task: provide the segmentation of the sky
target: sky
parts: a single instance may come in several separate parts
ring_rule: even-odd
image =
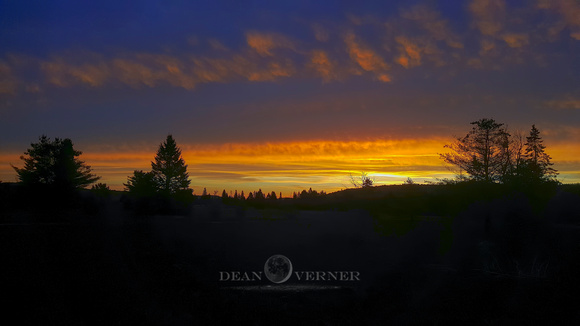
[[[379,184],[400,184],[409,177],[419,183],[454,177],[454,171],[438,157],[453,137],[466,135],[473,121],[488,117],[505,124],[510,132],[527,133],[535,123],[563,183],[580,183],[580,2],[576,0],[360,1],[95,1],[22,1],[0,0],[0,181],[16,182],[16,174],[10,165],[23,166],[20,156],[40,136],[70,138],[86,163],[111,188],[120,190],[134,170],[148,170],[159,145],[171,133],[184,154],[194,193],[219,191],[277,191],[287,195],[308,188],[330,192],[350,187],[350,176],[366,172]]]

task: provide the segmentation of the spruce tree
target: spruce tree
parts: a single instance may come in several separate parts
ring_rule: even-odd
[[[546,181],[553,181],[558,173],[552,166],[551,158],[545,151],[546,146],[543,144],[543,140],[540,136],[540,131],[533,125],[530,131],[530,135],[526,137],[525,150],[525,169],[529,177],[535,180]]]
[[[151,162],[152,170],[155,182],[156,182],[161,192],[167,195],[172,195],[182,190],[188,189],[190,182],[185,162],[181,156],[181,149],[177,146],[175,141],[171,135],[168,135],[164,143],[160,144],[160,145],[155,158],[155,162]]]
[[[39,143],[32,143],[30,148],[20,157],[24,162],[24,167],[20,168],[12,166],[18,175],[19,180],[22,184],[29,185],[47,185],[59,190],[67,190],[84,188],[100,179],[100,178],[93,174],[91,168],[78,158],[83,152],[74,149],[72,141],[68,138],[64,139],[56,138],[53,140],[44,135],[39,138]]]
[[[125,189],[130,193],[137,196],[142,197],[151,197],[156,195],[158,191],[158,185],[152,172],[145,172],[141,170],[135,170],[133,176],[128,177],[127,183],[124,183]]]

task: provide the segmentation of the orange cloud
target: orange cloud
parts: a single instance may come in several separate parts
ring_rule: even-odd
[[[506,33],[501,36],[502,39],[507,43],[509,47],[514,48],[519,48],[528,45],[529,41],[529,37],[528,34],[522,33]]]
[[[256,60],[251,56],[234,55],[231,59],[220,59],[206,58],[192,59],[194,63],[193,73],[198,77],[199,82],[223,82],[241,77],[250,81],[271,81],[276,80],[280,77],[289,77],[295,74],[296,70],[293,63],[290,59],[283,59],[265,62],[262,60]]]
[[[367,71],[376,72],[385,70],[389,68],[388,66],[380,56],[372,50],[358,42],[357,41],[355,35],[352,33],[347,33],[344,40],[347,46],[347,49],[352,60],[356,62],[360,67]]]
[[[44,73],[49,83],[61,87],[65,87],[78,82],[94,87],[101,86],[105,81],[111,77],[111,73],[107,64],[103,62],[98,62],[94,64],[87,64],[75,65],[67,63],[64,58],[57,58],[53,60],[41,63],[41,69]]]
[[[294,49],[294,44],[286,37],[280,34],[272,33],[250,32],[246,32],[246,38],[247,44],[259,54],[263,56],[271,56],[273,55],[271,51],[278,48],[285,48]]]
[[[391,82],[392,80],[390,76],[386,74],[381,74],[377,76],[377,78],[379,81],[386,82]]]
[[[575,0],[537,0],[537,7],[541,9],[554,11],[560,14],[563,19],[552,26],[550,30],[551,34],[558,34],[567,27],[570,29],[570,36],[576,40],[580,40],[580,3]]]
[[[558,100],[554,100],[545,102],[545,104],[549,107],[556,109],[580,109],[580,99],[576,98],[567,98],[569,99]]]
[[[409,68],[409,58],[407,56],[403,55],[402,55],[396,59],[396,62],[403,66],[403,67],[408,68]]]
[[[253,71],[247,76],[248,80],[253,81],[271,81],[275,80],[279,77],[288,77],[294,74],[295,70],[291,61],[287,60],[282,63],[276,62],[272,62],[267,65],[266,69],[264,69]]]
[[[397,62],[406,68],[417,66],[421,64],[421,56],[419,46],[413,42],[409,39],[401,36],[396,38],[396,42],[400,45],[400,50],[401,54],[397,60]]]
[[[326,52],[321,50],[315,50],[311,52],[310,60],[310,64],[309,66],[313,68],[325,81],[329,81],[335,77],[335,66],[330,60]]]
[[[205,83],[212,82],[221,82],[225,80],[231,73],[231,72],[236,69],[232,69],[233,61],[228,61],[223,59],[201,58],[192,58],[193,66],[192,68],[193,74],[199,82]]]
[[[481,34],[488,36],[493,36],[499,33],[503,28],[503,23],[506,13],[506,5],[504,0],[474,0],[469,4],[468,8],[474,19],[472,24],[479,30]]]
[[[165,55],[140,54],[131,59],[113,59],[111,64],[114,69],[116,78],[120,81],[133,87],[139,87],[143,85],[150,87],[154,87],[163,83],[166,83],[176,87],[182,87],[186,89],[193,89],[197,83],[184,63],[177,58]]]
[[[122,59],[114,59],[113,64],[116,74],[120,81],[124,83],[134,87],[138,87],[142,85],[142,84],[151,87],[153,87],[157,84],[158,80],[157,74],[149,67],[141,63],[132,60]]]

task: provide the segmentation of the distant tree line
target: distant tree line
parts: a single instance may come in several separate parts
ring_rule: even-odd
[[[527,185],[541,183],[557,183],[557,175],[537,127],[533,124],[526,138],[520,132],[510,133],[504,124],[486,118],[471,122],[472,128],[464,137],[456,137],[452,143],[444,146],[451,151],[440,155],[441,160],[458,168],[456,182],[467,181]],[[87,164],[79,159],[82,152],[74,149],[72,140],[56,138],[52,140],[43,134],[20,158],[24,161],[24,167],[20,168],[12,165],[18,176],[20,183],[29,186],[47,188],[54,192],[71,191],[86,188],[100,179]],[[165,141],[161,143],[152,162],[150,171],[135,170],[124,185],[128,194],[136,198],[162,198],[185,201],[190,201],[194,198],[185,162],[181,151],[172,135],[168,135]],[[224,189],[221,195],[222,199],[242,201],[264,201],[280,199],[282,195],[275,192],[263,193],[261,189],[246,194],[235,192],[230,194]],[[351,176],[352,185],[359,188],[371,187],[374,181],[363,171],[358,179]],[[292,199],[311,199],[326,195],[324,191],[318,192],[311,189],[292,194]],[[106,195],[111,191],[105,183],[97,183],[91,188],[95,193]],[[204,187],[202,198],[211,198]],[[409,177],[405,184],[415,184]]]
[[[181,154],[181,150],[177,145],[172,135],[168,135],[165,141],[159,147],[153,162],[151,162],[151,171],[145,172],[141,170],[134,171],[133,175],[128,177],[128,181],[124,184],[127,191],[130,193],[141,196],[151,196],[159,194],[168,197],[191,194],[192,190],[189,188],[190,182],[186,164]]]

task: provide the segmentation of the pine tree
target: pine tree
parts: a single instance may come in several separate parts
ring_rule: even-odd
[[[257,200],[262,200],[266,198],[263,193],[261,189],[259,189],[258,192],[255,192],[254,197]]]
[[[93,174],[91,168],[78,158],[83,152],[74,149],[71,139],[65,139],[55,138],[53,142],[45,134],[39,138],[39,143],[32,143],[30,148],[20,157],[25,163],[24,168],[19,168],[12,166],[16,172],[21,183],[28,185],[48,185],[60,190],[84,188],[100,179],[100,178]]]
[[[155,158],[155,162],[151,162],[152,170],[155,182],[156,182],[161,192],[168,195],[172,195],[182,190],[188,189],[190,182],[187,170],[187,166],[181,156],[181,151],[172,136],[173,135],[168,135],[165,142],[160,145]]]
[[[155,195],[158,191],[158,185],[154,178],[153,172],[146,172],[139,170],[135,170],[133,176],[128,176],[128,181],[124,185],[127,191],[132,194],[141,197],[150,197]]]
[[[549,155],[545,151],[546,146],[543,143],[543,141],[540,136],[540,131],[533,125],[530,131],[530,135],[526,137],[525,150],[525,166],[528,176],[536,180],[547,181],[554,180],[557,174],[557,171],[551,167],[553,164]]]

